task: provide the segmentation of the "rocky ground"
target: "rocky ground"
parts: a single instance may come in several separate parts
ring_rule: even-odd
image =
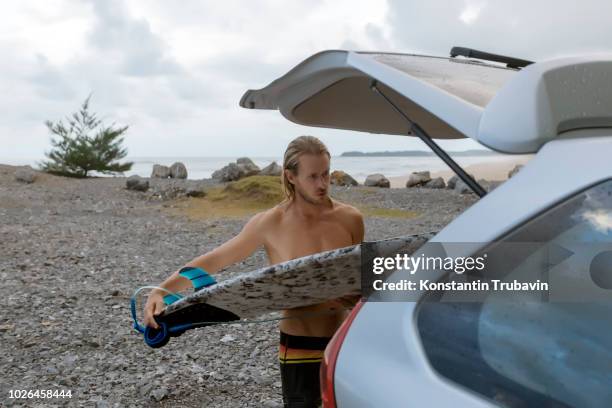
[[[171,192],[178,187],[210,187],[213,181],[150,180],[151,188],[148,192],[127,191],[125,178],[70,179],[38,173],[34,184],[16,182],[14,174],[18,167],[0,165],[0,350],[0,406],[77,406],[110,407],[176,406],[191,407],[281,407],[280,382],[276,357],[278,342],[277,323],[219,326],[192,330],[158,350],[149,349],[131,326],[128,300],[136,287],[159,282],[193,258],[217,246],[239,232],[247,218],[190,220],[169,211],[174,204]],[[364,188],[333,188],[332,196],[342,201],[372,208],[402,209],[416,212],[414,217],[366,217],[366,240],[440,229],[477,200],[473,194],[463,195],[448,190]],[[72,399],[9,400],[9,390],[71,390]],[[246,260],[221,272],[220,278],[266,265],[264,253],[259,251]]]

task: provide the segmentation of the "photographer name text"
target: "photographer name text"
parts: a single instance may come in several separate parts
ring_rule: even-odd
[[[448,282],[434,282],[425,279],[417,281],[401,280],[397,282],[386,282],[382,280],[375,280],[373,283],[373,289],[377,291],[472,291],[546,291],[550,289],[548,283],[538,280],[534,282],[520,282],[516,280],[508,282],[497,280],[492,280],[488,282],[483,282],[479,280],[468,282],[458,282],[454,281]]]

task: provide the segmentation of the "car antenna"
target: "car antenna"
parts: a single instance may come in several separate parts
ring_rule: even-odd
[[[450,52],[451,59],[458,56],[463,56],[468,58],[472,58],[502,63],[505,63],[508,68],[513,68],[520,69],[534,63],[533,61],[525,60],[517,58],[494,54],[469,48],[454,46]]]
[[[467,186],[481,198],[487,194],[485,189],[479,184],[462,168],[441,148],[433,140],[418,124],[414,122],[385,95],[378,87],[378,80],[372,79],[370,83],[371,90],[378,94],[398,112],[409,124],[409,132],[414,134],[419,137],[422,141],[430,147],[434,153],[448,165]]]

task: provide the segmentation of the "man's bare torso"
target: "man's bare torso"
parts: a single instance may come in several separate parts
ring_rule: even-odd
[[[358,212],[353,207],[332,200],[329,206],[319,214],[311,217],[305,216],[294,210],[289,203],[284,203],[264,213],[260,225],[263,229],[264,239],[264,247],[267,253],[270,264],[274,264],[328,250],[349,246],[360,242],[359,226],[355,222]],[[281,331],[291,335],[326,337],[332,336],[346,316],[346,312],[338,301],[330,301],[322,304],[298,308],[284,311],[284,316],[293,318],[282,320],[280,326]]]

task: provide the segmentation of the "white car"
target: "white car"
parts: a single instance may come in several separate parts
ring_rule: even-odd
[[[465,407],[495,406],[540,407],[612,407],[612,55],[588,55],[533,63],[464,49],[453,49],[452,53],[482,60],[400,54],[328,51],[315,54],[261,90],[247,91],[239,104],[246,108],[279,110],[288,120],[305,125],[378,133],[419,136],[482,198],[437,234],[430,242],[453,248],[453,256],[472,256],[488,248],[506,263],[497,272],[500,279],[507,282],[519,277],[553,276],[558,289],[550,292],[551,297],[542,302],[517,292],[500,303],[495,294],[488,294],[481,302],[441,301],[449,293],[425,290],[413,292],[410,301],[390,294],[386,301],[365,301],[355,307],[328,347],[322,370],[322,394],[325,407],[402,407],[406,406]],[[434,139],[468,137],[495,151],[511,154],[536,154],[519,173],[488,194],[439,148]],[[446,280],[452,272],[418,270],[413,278],[425,277],[433,282]],[[513,252],[507,244],[529,244],[526,251]],[[555,247],[564,251],[556,261],[547,263]],[[404,272],[396,271],[388,279],[399,280]]]

